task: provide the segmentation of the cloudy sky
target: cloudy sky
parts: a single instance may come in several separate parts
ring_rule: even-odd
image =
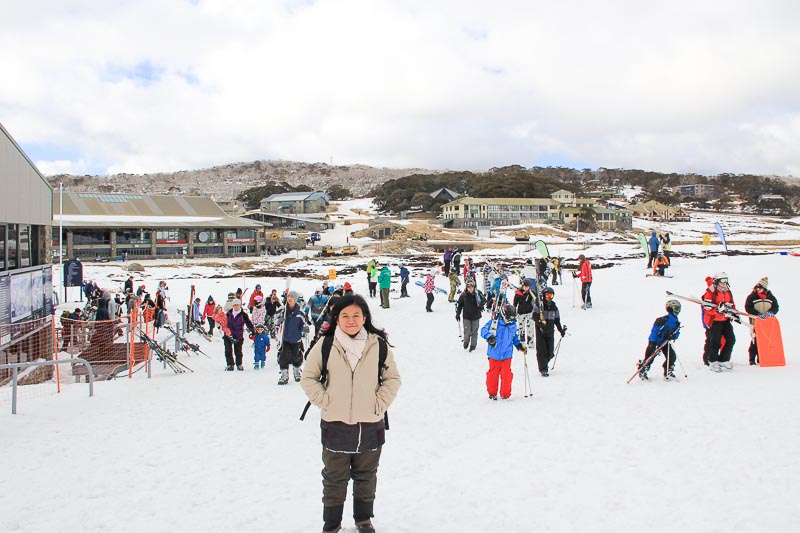
[[[194,169],[232,162],[271,159],[397,167],[480,170],[502,165],[637,168],[670,172],[800,174],[800,1],[677,0],[656,2],[637,0],[494,0],[282,0],[6,0],[0,20],[0,120],[44,173],[96,174]]]

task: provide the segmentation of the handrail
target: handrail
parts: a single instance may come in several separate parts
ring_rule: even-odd
[[[89,379],[89,397],[93,396],[94,373],[91,364],[87,361],[81,358],[70,358],[72,359],[44,361],[4,364],[0,365],[0,370],[7,369],[12,369],[12,414],[16,414],[18,381],[18,375],[19,369],[38,366],[43,366],[63,364],[82,363],[87,367]]]

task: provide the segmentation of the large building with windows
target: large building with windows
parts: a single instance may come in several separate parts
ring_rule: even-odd
[[[35,347],[53,343],[50,334],[53,295],[52,270],[47,251],[52,213],[52,189],[39,171],[4,127],[0,123],[0,183],[3,193],[0,197],[0,364],[21,362],[39,356]],[[2,370],[0,374],[0,384],[6,379],[10,371]]]
[[[53,193],[53,250],[59,250],[58,236],[60,227],[65,258],[94,259],[181,257],[226,256],[258,255],[266,248],[262,222],[227,215],[211,198],[167,195],[119,194],[66,192],[62,194],[57,191]]]
[[[261,200],[260,207],[262,211],[272,213],[287,214],[304,214],[325,212],[330,202],[330,198],[328,194],[324,192],[310,192],[303,192],[277,193]]]

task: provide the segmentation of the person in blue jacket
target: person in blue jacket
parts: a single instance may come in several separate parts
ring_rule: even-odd
[[[325,285],[320,289],[316,290],[314,295],[310,300],[310,316],[315,328],[315,337],[318,332],[321,322],[320,318],[326,306],[330,296],[326,291]]]
[[[307,327],[307,319],[303,305],[298,301],[302,299],[297,291],[289,291],[286,296],[286,302],[284,320],[282,326],[282,334],[278,360],[281,373],[278,383],[280,385],[286,385],[289,380],[288,368],[291,363],[293,367],[293,373],[295,381],[299,382],[301,377],[300,367],[302,363],[303,348],[302,340]]]
[[[410,272],[405,266],[401,266],[400,271],[401,288],[401,292],[400,297],[409,297],[407,290],[407,286],[410,280]]]
[[[653,262],[656,258],[659,249],[660,241],[656,233],[656,231],[652,231],[650,239],[648,241],[649,253],[647,267],[648,269],[651,268]]]
[[[256,370],[265,368],[266,354],[270,349],[270,343],[269,336],[266,332],[263,324],[258,324],[255,329],[256,329],[252,339],[254,342],[254,369]]]
[[[486,374],[486,386],[490,400],[497,400],[498,386],[500,381],[499,391],[501,399],[510,399],[513,376],[511,369],[511,363],[513,355],[513,347],[523,352],[527,352],[527,348],[520,340],[517,334],[516,311],[512,303],[505,303],[501,308],[499,315],[485,324],[481,330],[481,337],[487,341],[488,347],[487,354],[489,362],[489,369]],[[492,331],[494,323],[496,323],[496,330]]]
[[[667,301],[665,306],[667,311],[666,315],[656,319],[651,329],[644,358],[640,363],[639,377],[643,380],[649,380],[647,373],[652,363],[652,359],[644,365],[643,362],[648,360],[648,358],[653,357],[654,351],[661,345],[660,350],[664,355],[666,359],[663,365],[664,371],[664,378],[669,381],[675,378],[673,371],[676,358],[674,350],[671,343],[663,344],[667,340],[676,340],[680,334],[679,330],[681,326],[677,316],[681,310],[681,304],[678,300],[672,299]]]

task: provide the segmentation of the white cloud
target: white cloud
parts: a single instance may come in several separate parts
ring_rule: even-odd
[[[189,1],[57,2],[14,2],[0,21],[0,57],[9,83],[0,85],[0,119],[22,145],[67,146],[78,154],[73,168],[103,168],[110,172],[167,171],[266,158],[398,166],[480,169],[508,164],[530,165],[560,161],[596,167],[632,167],[664,171],[796,173],[800,170],[800,63],[795,59],[800,46],[800,4],[787,1],[681,1],[659,4],[629,0],[605,2],[487,2],[358,0],[280,1]],[[60,157],[36,154],[43,168],[67,168]]]

